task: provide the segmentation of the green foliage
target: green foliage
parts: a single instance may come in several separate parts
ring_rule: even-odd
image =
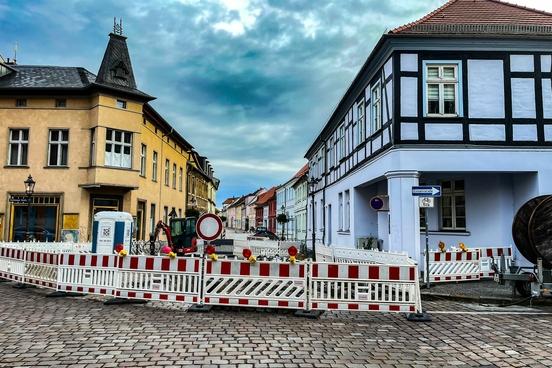
[[[289,222],[289,220],[286,214],[282,213],[277,216],[277,222],[281,224],[283,224]]]

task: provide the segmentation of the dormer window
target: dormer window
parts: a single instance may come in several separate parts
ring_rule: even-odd
[[[127,102],[123,100],[118,99],[116,103],[117,108],[126,109],[127,109]]]
[[[123,62],[120,62],[114,66],[111,70],[111,74],[113,79],[122,82],[126,82],[128,78],[128,74],[129,74],[128,70]]]

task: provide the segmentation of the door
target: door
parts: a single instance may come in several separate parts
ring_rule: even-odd
[[[136,239],[139,240],[144,240],[145,238],[145,215],[146,203],[143,201],[138,201],[137,207],[136,226]]]

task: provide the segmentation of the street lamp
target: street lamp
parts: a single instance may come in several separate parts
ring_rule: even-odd
[[[284,228],[285,222],[281,222],[282,230],[282,235],[281,239],[284,240]],[[285,207],[282,203],[281,210],[281,212],[284,216],[285,214]]]
[[[30,227],[29,229],[30,221],[30,217],[31,199],[34,192],[34,188],[36,183],[33,179],[31,175],[29,174],[28,178],[24,181],[25,187],[25,192],[27,196],[26,200],[27,202],[26,224],[26,232],[25,239],[26,241],[30,241]]]
[[[316,253],[315,238],[316,234],[315,223],[316,225],[315,218],[315,205],[314,207],[315,199],[315,193],[316,185],[319,181],[313,176],[312,175],[310,179],[308,182],[309,190],[311,194],[311,198],[312,218],[312,241],[313,257],[313,261],[316,261]]]

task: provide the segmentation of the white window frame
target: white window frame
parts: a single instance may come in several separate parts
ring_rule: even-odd
[[[30,132],[28,128],[15,128],[9,129],[8,158],[8,166],[26,166],[28,163],[29,149],[29,140]],[[12,164],[12,156],[13,154],[12,149],[12,145],[18,145],[16,163]],[[17,138],[14,139],[12,132],[18,131]],[[25,148],[26,154],[23,161],[23,148]],[[28,132],[27,133],[27,139],[24,139],[24,131]]]
[[[107,129],[106,132],[105,159],[104,165],[109,167],[132,168],[132,140],[133,142],[132,132],[125,131],[113,129]],[[120,140],[116,140],[117,133],[120,133]],[[116,153],[116,147],[120,147],[120,153]],[[129,136],[129,142],[125,142],[125,137]],[[128,154],[124,153],[126,148],[128,148],[129,152]],[[111,139],[108,139],[109,133],[111,130]],[[108,144],[110,147],[111,151],[108,151]]]
[[[179,191],[182,192],[183,188],[183,169],[181,166],[179,169]]]
[[[147,163],[146,164],[147,151],[147,147],[145,144],[141,144],[140,159],[140,174],[142,177],[146,177]]]
[[[175,189],[177,188],[177,182],[176,184],[177,176],[177,167],[176,163],[173,163],[172,178],[172,188]]]
[[[357,102],[357,133],[358,137],[357,146],[363,143],[366,138],[364,130],[365,106],[364,101],[362,98],[361,100]]]
[[[170,162],[167,158],[165,161],[165,165],[164,182],[165,186],[170,186]]]
[[[425,104],[426,116],[431,117],[458,117],[459,115],[458,108],[459,110],[458,89],[459,83],[458,64],[454,63],[449,64],[445,63],[433,64],[429,63],[425,65],[426,70],[425,71],[426,78],[425,83]],[[451,113],[445,114],[444,103],[444,84],[454,84],[454,95],[455,113]],[[438,84],[439,93],[439,113],[429,113],[429,84]],[[443,78],[443,72],[444,68],[454,68],[454,78],[450,79]],[[429,68],[434,68],[438,67],[438,78],[429,78]]]
[[[371,133],[373,134],[382,128],[382,96],[381,83],[379,80],[371,89],[371,108],[370,121]],[[375,95],[374,93],[378,93]]]
[[[116,103],[117,108],[123,109],[127,109],[127,102],[126,100],[118,99],[117,98]]]
[[[69,129],[50,129],[48,136],[49,141],[48,142],[48,157],[47,166],[52,167],[66,167],[68,164],[68,155],[69,133]],[[54,164],[51,163],[52,155],[52,147],[57,145],[57,157]],[[62,152],[65,147],[66,151],[66,161],[64,164],[62,161]],[[57,131],[58,135],[58,139],[53,141],[52,137],[52,133]],[[63,132],[67,132],[67,140],[63,140]]]
[[[345,128],[344,124],[341,124],[338,131],[339,137],[338,139],[339,143],[339,148],[338,161],[345,157]]]
[[[440,199],[440,224],[442,230],[458,230],[465,231],[467,224],[466,202],[465,187],[465,180],[461,179],[449,179],[441,182],[442,188],[442,195]],[[456,213],[457,208],[456,201],[456,197],[460,197],[460,196],[464,198],[464,221],[466,226],[462,227],[457,226],[457,221],[458,217]],[[444,226],[443,222],[443,215],[444,199],[450,197],[451,209],[451,222],[452,226],[448,227]],[[456,189],[456,181],[462,181],[465,189]],[[443,185],[444,182],[450,182],[451,185],[450,189],[446,188],[446,190]]]
[[[350,211],[350,192],[351,191],[347,190],[344,193],[344,199],[345,203],[344,208],[344,231],[349,231],[350,229],[350,218],[351,220]]]
[[[158,166],[158,155],[157,151],[153,151],[152,158],[152,181],[157,182]]]

